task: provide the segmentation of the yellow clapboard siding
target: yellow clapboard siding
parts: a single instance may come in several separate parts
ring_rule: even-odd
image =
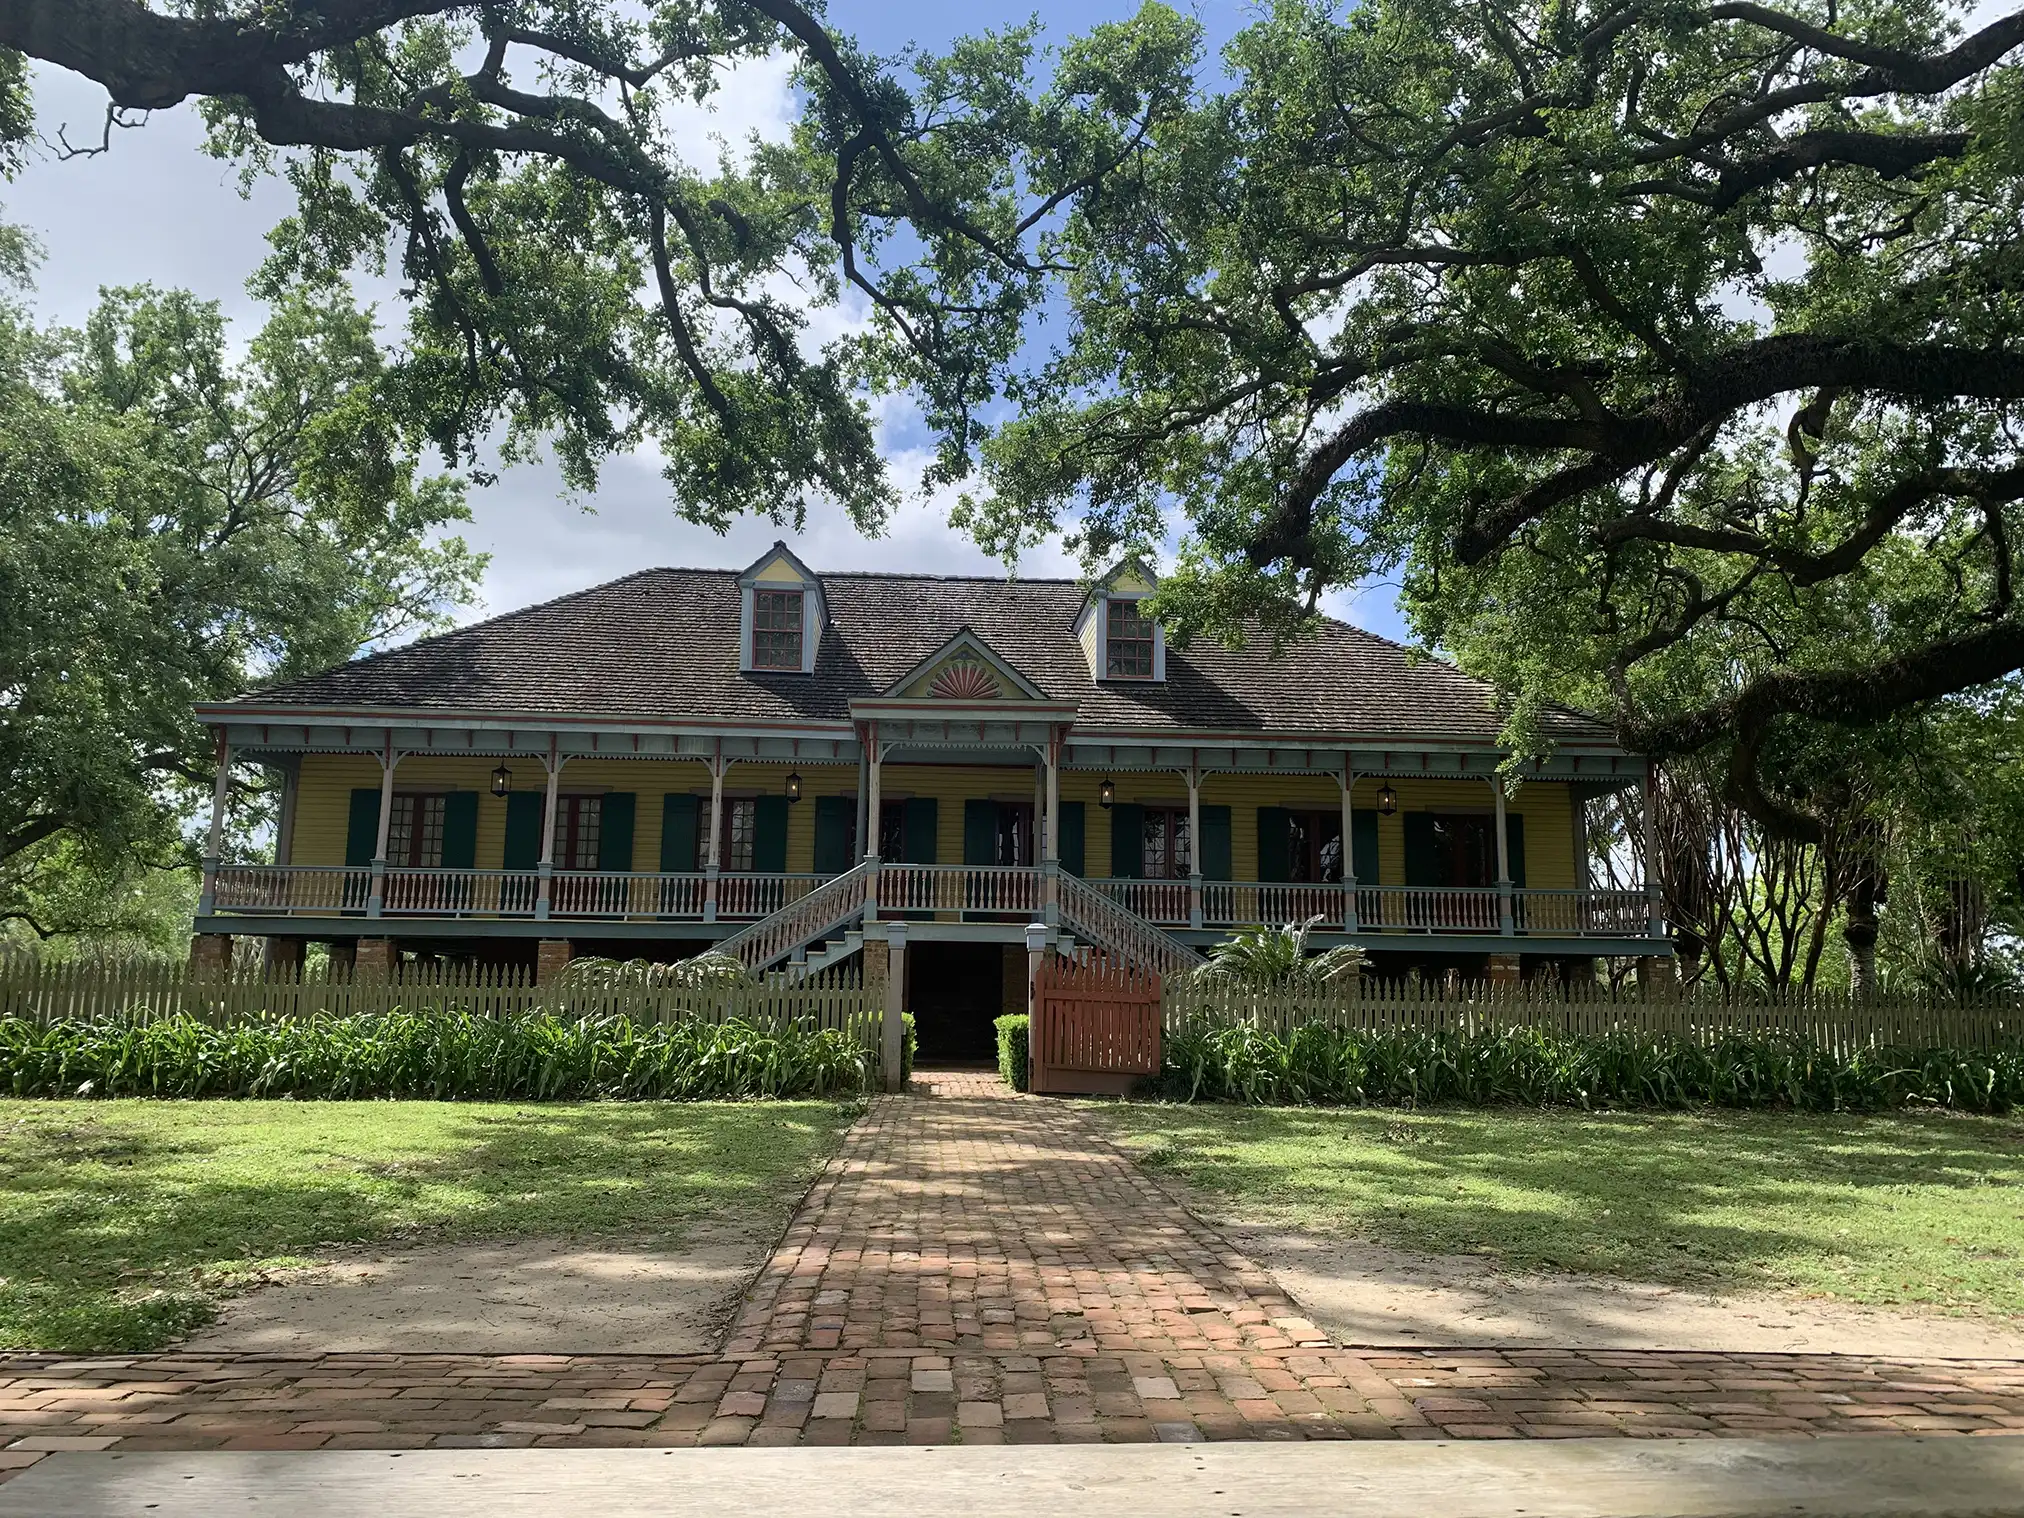
[[[564,792],[630,791],[637,796],[633,862],[635,870],[658,870],[664,796],[670,793],[710,794],[709,772],[698,760],[571,759],[563,773]],[[1036,776],[1031,768],[888,763],[881,780],[885,800],[932,796],[938,803],[936,860],[961,863],[965,799],[1033,800]],[[380,784],[379,764],[371,755],[310,755],[304,757],[295,816],[293,862],[303,865],[342,865],[351,790]],[[1211,775],[1203,781],[1202,804],[1231,807],[1233,872],[1238,880],[1257,879],[1257,808],[1270,806],[1333,812],[1341,804],[1338,784],[1328,776]],[[801,773],[803,801],[788,809],[787,868],[795,873],[813,870],[815,797],[856,795],[857,766],[735,763],[725,777],[726,796],[781,794],[790,771]],[[1537,888],[1572,888],[1576,879],[1569,791],[1561,782],[1536,781],[1522,786],[1508,805],[1524,817],[1527,884]],[[420,756],[400,761],[396,789],[461,789],[479,792],[477,863],[483,869],[502,865],[506,803],[489,793],[496,758]],[[1380,884],[1404,885],[1403,816],[1407,811],[1490,809],[1493,800],[1486,780],[1392,779],[1401,811],[1379,820]],[[1085,863],[1092,876],[1109,873],[1112,814],[1098,806],[1099,772],[1067,770],[1060,779],[1062,798],[1085,802]],[[1186,785],[1178,774],[1120,773],[1115,776],[1119,802],[1186,807]],[[542,790],[546,780],[538,760],[511,760],[515,790]],[[1354,797],[1358,809],[1374,809],[1379,778],[1359,776]]]

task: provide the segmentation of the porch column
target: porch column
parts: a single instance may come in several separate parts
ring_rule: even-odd
[[[1499,932],[1507,937],[1515,933],[1512,887],[1509,870],[1506,800],[1505,788],[1501,777],[1493,775],[1490,780],[1494,798],[1494,823],[1498,868],[1497,888],[1499,899]]]
[[[1648,907],[1648,934],[1654,938],[1663,936],[1664,926],[1661,894],[1656,867],[1659,847],[1656,830],[1654,799],[1655,774],[1648,760],[1641,792],[1641,821],[1644,849],[1644,885]]]
[[[860,857],[872,865],[868,882],[864,919],[868,923],[878,921],[880,825],[882,762],[878,723],[869,720],[863,728],[863,776],[860,799],[864,825],[860,833]]]
[[[708,844],[706,855],[706,874],[704,920],[713,922],[718,919],[721,863],[723,785],[725,766],[721,738],[715,741],[715,751],[709,764],[712,784]]]
[[[230,746],[226,731],[221,727],[216,738],[214,791],[207,841],[202,862],[202,883],[198,913],[201,917],[210,915],[215,907],[215,883],[222,850],[222,836],[229,794]]]
[[[1343,926],[1346,933],[1355,934],[1359,929],[1359,919],[1354,855],[1353,794],[1355,779],[1352,756],[1345,751],[1340,779],[1341,795],[1342,881],[1344,890]]]
[[[299,797],[300,781],[300,756],[290,756],[277,766],[281,777],[282,790],[276,828],[275,863],[278,867],[286,867],[292,864],[292,837]]]
[[[1043,921],[1051,926],[1059,922],[1060,871],[1059,852],[1059,773],[1062,742],[1059,729],[1050,731],[1043,758],[1045,771],[1045,801],[1043,875]]]
[[[551,917],[554,865],[554,847],[559,795],[559,778],[563,762],[559,752],[559,738],[551,734],[550,750],[546,760],[547,768],[542,850],[538,866],[538,883],[535,916],[539,921]]]
[[[1190,846],[1189,921],[1191,929],[1201,929],[1204,924],[1202,849],[1200,826],[1200,794],[1201,774],[1198,761],[1192,761],[1185,774],[1188,791],[1188,817]]]
[[[375,849],[370,865],[371,877],[367,911],[368,917],[378,917],[383,914],[394,783],[398,757],[393,747],[389,729],[381,758],[383,770]]]

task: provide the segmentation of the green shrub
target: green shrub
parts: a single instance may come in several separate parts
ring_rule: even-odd
[[[1030,1073],[1029,1054],[1029,1017],[1024,1014],[1000,1016],[994,1021],[997,1037],[997,1054],[999,1074],[1013,1089],[1022,1092],[1028,1090]]]
[[[799,1025],[762,1026],[742,1021],[645,1023],[619,1016],[567,1019],[544,1013],[494,1021],[458,1012],[397,1010],[384,1015],[240,1021],[218,1026],[185,1016],[52,1021],[0,1020],[0,1089],[16,1096],[146,1096],[180,1098],[442,1099],[447,1100],[719,1099],[845,1095],[868,1089],[873,1056],[840,1032]]]
[[[1172,1100],[1345,1105],[1499,1104],[1677,1108],[1693,1105],[1863,1111],[1930,1105],[1980,1113],[2003,1113],[2024,1103],[2024,1045],[1992,1050],[1873,1048],[1842,1057],[1791,1034],[1731,1035],[1703,1041],[1630,1029],[1580,1036],[1527,1027],[1491,1031],[1343,1030],[1310,1023],[1283,1035],[1242,1024],[1197,1026],[1165,1037],[1160,1094]]]
[[[902,1061],[902,1077],[903,1081],[911,1076],[916,1060],[918,1041],[915,1020],[911,1013],[902,1013],[903,1040]]]

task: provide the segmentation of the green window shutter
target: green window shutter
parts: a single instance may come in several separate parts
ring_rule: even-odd
[[[968,799],[964,803],[963,834],[964,864],[969,865],[993,865],[997,863],[997,804],[989,800]]]
[[[701,798],[697,795],[671,793],[664,796],[659,869],[664,873],[691,873],[699,868],[699,826]]]
[[[449,869],[471,869],[476,867],[478,793],[471,791],[453,791],[446,795],[442,844],[442,865]]]
[[[380,797],[381,793],[378,787],[353,788],[350,797],[346,842],[345,864],[352,867],[363,867],[371,864],[377,847]]]
[[[1524,888],[1526,881],[1524,842],[1524,818],[1519,814],[1507,812],[1506,822],[1507,847],[1510,878],[1515,887]]]
[[[786,868],[786,847],[789,802],[784,795],[774,794],[756,797],[754,825],[753,868],[756,872],[784,872]]]
[[[540,861],[545,798],[540,792],[515,792],[508,795],[502,867],[508,870],[524,871],[537,869]]]
[[[1144,851],[1143,806],[1120,803],[1111,808],[1111,877],[1116,878],[1142,879],[1144,867]]]
[[[1080,877],[1085,873],[1085,804],[1080,801],[1066,801],[1061,803],[1057,829],[1057,846],[1061,868],[1068,873]]]
[[[636,797],[634,793],[608,792],[602,797],[599,818],[599,870],[607,872],[630,872],[633,867]]]
[[[1375,885],[1380,882],[1379,843],[1379,816],[1374,810],[1357,810],[1352,812],[1352,860],[1353,874],[1358,883]]]
[[[815,798],[813,868],[816,873],[826,875],[842,874],[851,869],[856,807],[856,799],[851,796],[822,796]]]
[[[1408,886],[1429,887],[1448,884],[1440,875],[1440,865],[1435,832],[1435,819],[1428,813],[1407,813],[1403,815],[1405,880]]]
[[[1260,882],[1284,882],[1290,879],[1289,829],[1289,814],[1284,808],[1260,807],[1257,811],[1258,855],[1258,878]]]
[[[1226,880],[1233,879],[1232,846],[1232,814],[1230,806],[1200,806],[1199,811],[1201,835],[1198,865],[1199,871],[1206,880]]]
[[[904,863],[937,864],[938,805],[935,797],[914,797],[904,800]]]

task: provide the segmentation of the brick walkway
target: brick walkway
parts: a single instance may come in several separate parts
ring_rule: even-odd
[[[925,1075],[911,1098],[877,1100],[802,1206],[720,1356],[331,1355],[311,1359],[166,1353],[115,1357],[0,1356],[0,1481],[53,1449],[378,1448],[616,1445],[1073,1442],[1222,1439],[1652,1436],[2024,1431],[2024,1361],[1891,1361],[1857,1356],[1545,1351],[1342,1350],[1328,1346],[1258,1269],[1139,1174],[1066,1105],[1009,1096],[992,1078]]]

